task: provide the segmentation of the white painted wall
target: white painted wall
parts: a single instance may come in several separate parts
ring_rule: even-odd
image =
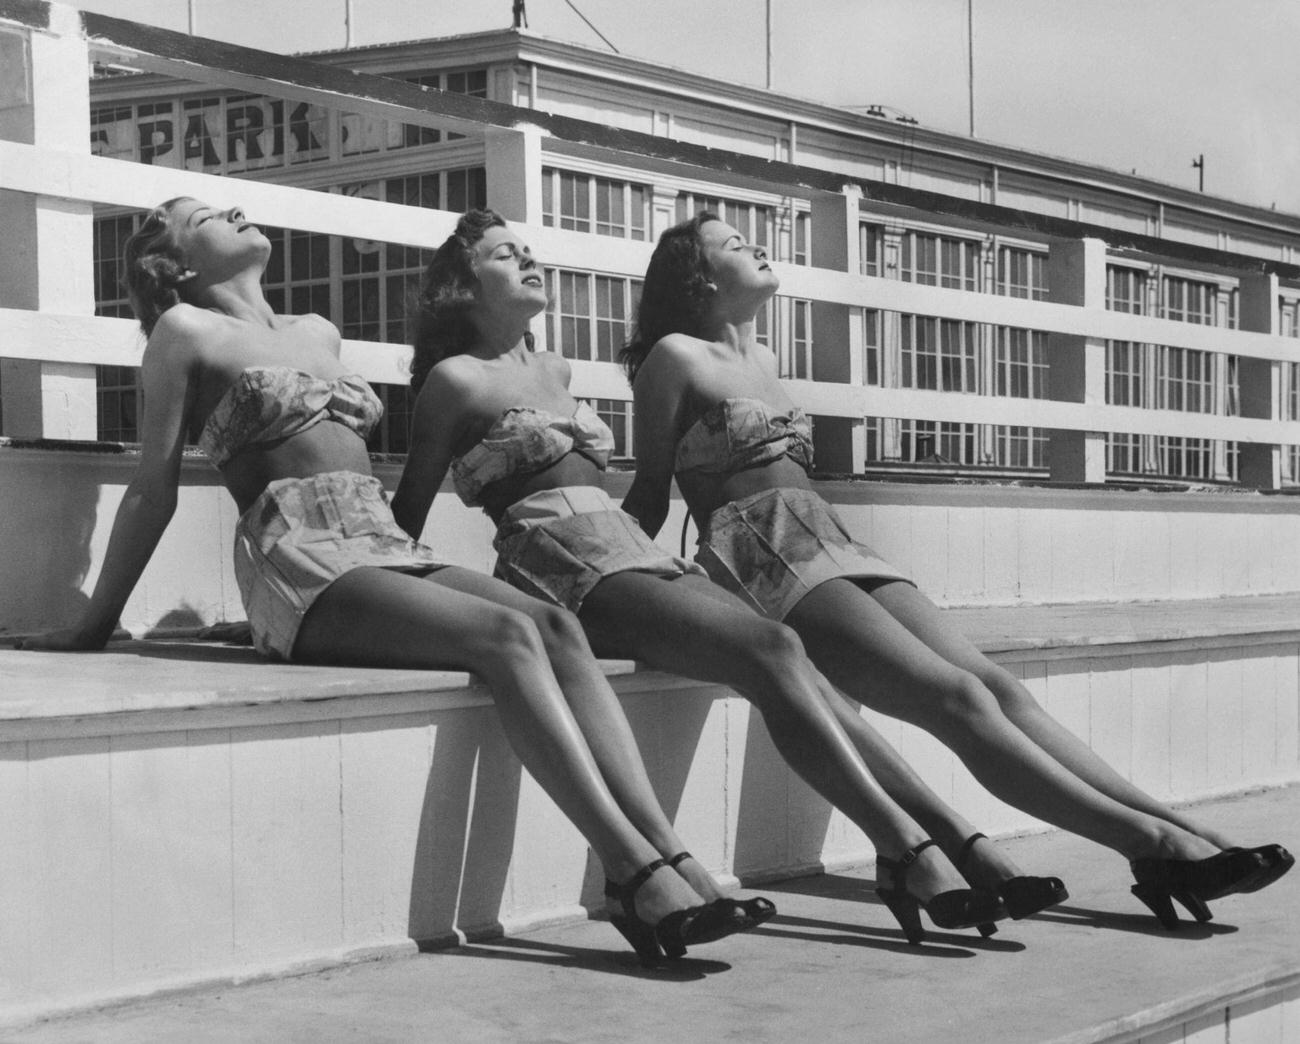
[[[941,605],[993,605],[1218,597],[1300,591],[1300,498],[1253,494],[1067,490],[1000,486],[950,486],[873,482],[828,482],[818,487],[836,505],[855,536],[873,546]],[[0,447],[0,636],[69,624],[94,586],[117,505],[134,468],[134,456]],[[237,513],[213,469],[196,457],[185,464],[178,512],[124,613],[122,625],[137,635],[156,629],[191,628],[244,617],[229,559]],[[493,562],[491,522],[444,490],[436,500],[423,538],[449,561],[489,573]],[[685,512],[676,500],[659,542],[677,550]],[[391,492],[400,474],[396,465],[379,465],[376,472]],[[630,476],[614,473],[609,484],[616,498],[624,494]],[[686,547],[692,555],[696,533],[691,528]]]

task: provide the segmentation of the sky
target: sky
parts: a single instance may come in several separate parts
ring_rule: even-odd
[[[1205,193],[1300,215],[1300,60],[1300,0],[972,0],[975,131],[978,138],[1137,174],[1191,189],[1199,183],[1191,160],[1204,154]],[[574,5],[621,53],[756,87],[766,85],[766,14],[770,3],[773,26],[772,87],[782,93],[845,107],[878,104],[936,130],[969,133],[967,0],[536,0],[526,0],[529,28],[543,35],[604,50],[606,44],[575,12]],[[347,5],[351,3],[353,42],[361,45],[509,27],[513,0],[193,0],[198,35],[285,53],[345,45]],[[188,0],[79,0],[73,6],[183,31],[188,26]]]

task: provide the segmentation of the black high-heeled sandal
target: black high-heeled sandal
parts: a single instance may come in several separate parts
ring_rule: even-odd
[[[993,922],[1007,915],[1005,909],[996,895],[982,889],[956,889],[939,893],[924,903],[906,889],[907,874],[922,852],[938,843],[932,839],[927,839],[909,850],[896,860],[877,855],[877,864],[891,871],[890,888],[878,887],[875,891],[899,923],[909,943],[918,946],[926,936],[918,912],[923,907],[935,926],[944,929],[980,927],[982,935],[993,934],[982,926],[993,927]]]
[[[1264,855],[1256,850],[1230,849],[1200,860],[1186,860],[1151,857],[1132,860],[1130,866],[1136,882],[1130,889],[1133,895],[1149,907],[1164,928],[1177,931],[1181,923],[1171,900],[1176,900],[1201,924],[1213,919],[1207,902],[1249,888],[1266,868]]]
[[[1246,852],[1254,854],[1261,862],[1258,870],[1250,879],[1239,884],[1235,890],[1238,894],[1257,891],[1276,881],[1291,869],[1295,862],[1294,856],[1280,844],[1270,844],[1247,849],[1235,847],[1225,850],[1234,853]]]
[[[998,882],[995,893],[1002,901],[1010,917],[1016,920],[1023,919],[1065,901],[1070,895],[1060,878],[1019,875]],[[955,867],[969,880],[965,865],[977,840],[988,839],[985,834],[977,832],[965,840],[954,862]]]
[[[729,911],[707,904],[671,912],[652,925],[640,917],[635,908],[635,894],[658,870],[667,866],[666,860],[656,859],[643,867],[622,885],[606,879],[604,893],[607,898],[619,900],[624,913],[610,913],[610,921],[634,949],[642,966],[653,967],[664,957],[673,960],[685,956],[688,946],[714,941],[744,929],[743,925]]]
[[[742,900],[729,897],[723,897],[713,900],[709,905],[717,908],[724,913],[730,912],[745,922],[739,930],[747,930],[770,920],[777,912],[775,904],[765,897],[759,896]],[[685,860],[695,858],[687,851],[682,851],[668,858],[666,862],[669,867],[675,869]]]

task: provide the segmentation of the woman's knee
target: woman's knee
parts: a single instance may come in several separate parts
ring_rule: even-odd
[[[539,601],[530,611],[529,616],[540,635],[542,641],[550,654],[562,654],[577,651],[583,653],[590,652],[586,636],[578,617],[568,609]]]
[[[802,640],[794,630],[783,624],[756,617],[753,626],[747,629],[746,637],[747,649],[756,669],[769,680],[777,680],[810,668]]]
[[[505,606],[492,608],[488,621],[472,645],[471,654],[478,660],[495,661],[517,667],[546,657],[545,645],[539,626],[529,614]]]
[[[942,713],[949,719],[965,723],[1002,713],[999,701],[980,677],[968,671],[956,670],[940,684],[937,703]]]

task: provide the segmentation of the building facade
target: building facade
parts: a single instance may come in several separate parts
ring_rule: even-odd
[[[717,80],[511,30],[314,55],[318,61],[520,106],[978,203],[990,203],[1073,222],[1291,264],[1300,263],[1300,220],[1130,176]],[[483,139],[145,75],[103,72],[92,81],[91,148],[100,155],[455,211],[488,204]],[[716,212],[780,262],[814,265],[811,202],[720,173],[716,178],[655,163],[611,162],[607,155],[570,147],[543,155],[541,225],[648,242],[669,225],[704,208]],[[1047,335],[1038,331],[863,308],[853,312],[855,371],[867,385],[1031,399],[1048,397]],[[1046,237],[864,199],[859,205],[852,253],[862,274],[969,292],[1042,300],[1049,295]],[[275,249],[265,284],[276,309],[326,314],[348,338],[402,343],[407,307],[428,252],[393,244],[271,229]],[[1029,426],[938,422],[919,417],[867,417],[864,471],[924,470],[1033,477],[1049,467],[1047,432]],[[1222,353],[1109,340],[1106,402],[1234,416],[1238,411],[1237,359]],[[1237,326],[1239,278],[1231,272],[1184,267],[1129,251],[1112,251],[1105,267],[1107,308],[1230,329]],[[538,340],[569,358],[612,364],[628,332],[638,290],[636,279],[598,271],[547,268],[551,302]],[[1107,435],[1106,476],[1115,480],[1236,481],[1239,455],[1234,442],[1120,433]],[[759,337],[775,351],[783,377],[814,379],[819,362],[813,302],[779,295],[759,319]],[[119,284],[121,247],[140,215],[106,209],[95,220],[95,273],[99,314],[130,314]],[[135,441],[138,397],[134,370],[103,366],[99,375],[99,435],[106,440]],[[1284,418],[1300,419],[1300,281],[1279,282],[1276,332],[1297,338],[1296,361],[1279,364]],[[403,385],[381,386],[389,413],[371,448],[378,452],[405,452],[411,399]],[[618,455],[634,457],[629,401],[603,398],[595,404],[616,432]],[[1300,446],[1282,454],[1283,485],[1300,485]]]

